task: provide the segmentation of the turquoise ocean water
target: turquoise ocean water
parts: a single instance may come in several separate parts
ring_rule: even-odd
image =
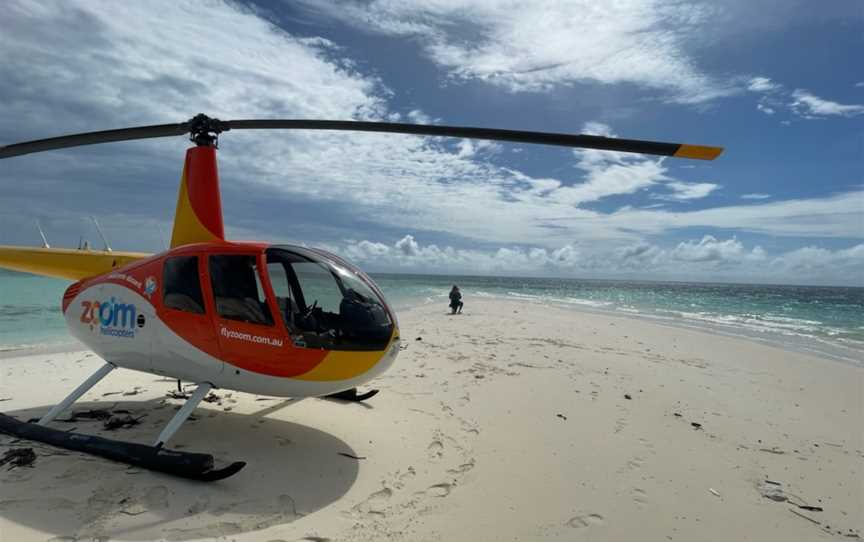
[[[789,348],[808,351],[855,364],[864,365],[864,288],[754,285],[497,277],[375,274],[374,278],[397,311],[419,305],[438,304],[446,311],[449,287],[455,283],[462,289],[468,311],[473,298],[504,298],[524,302],[648,319],[669,325],[707,329],[713,332],[743,336],[782,345]],[[69,282],[0,270],[0,351],[38,344],[70,342],[60,310],[60,299]]]

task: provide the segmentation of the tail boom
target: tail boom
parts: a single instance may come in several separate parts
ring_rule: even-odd
[[[0,246],[0,268],[75,281],[103,274],[132,262],[147,258],[151,254],[132,252],[73,250],[75,249]]]

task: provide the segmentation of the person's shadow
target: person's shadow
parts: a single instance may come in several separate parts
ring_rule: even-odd
[[[358,475],[358,461],[351,447],[333,435],[302,425],[263,416],[285,405],[280,403],[250,415],[199,408],[165,447],[187,451],[212,453],[218,462],[247,461],[245,469],[223,481],[208,483],[191,481],[0,434],[0,452],[16,447],[32,447],[38,456],[32,467],[0,468],[0,515],[15,524],[68,539],[169,540],[223,537],[294,521],[339,500],[352,486]],[[111,410],[126,409],[135,417],[146,415],[135,428],[104,431],[100,421],[52,422],[52,427],[115,439],[151,444],[175,411],[172,405],[157,399],[141,402],[119,402]],[[23,421],[39,416],[48,410],[47,406],[5,413]],[[72,410],[105,409],[107,403],[76,403]],[[2,538],[14,539],[14,526]]]

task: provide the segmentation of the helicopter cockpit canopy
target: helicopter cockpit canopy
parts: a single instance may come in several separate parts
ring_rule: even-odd
[[[266,250],[267,270],[280,312],[294,344],[301,347],[337,350],[384,350],[389,343],[394,329],[392,314],[377,287],[358,269],[335,256],[322,251],[290,246],[274,246]]]

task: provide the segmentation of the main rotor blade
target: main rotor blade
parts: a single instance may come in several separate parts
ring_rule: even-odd
[[[722,153],[723,148],[628,139],[610,138],[593,135],[580,135],[499,129],[435,125],[426,125],[380,122],[353,121],[273,119],[275,120],[235,120],[222,122],[229,129],[291,129],[361,131],[479,139],[606,150],[708,160],[713,160]]]
[[[189,132],[189,122],[184,123],[156,125],[82,133],[12,144],[5,146],[0,146],[0,159],[32,153],[93,144],[183,135]]]
[[[580,135],[486,128],[359,121],[286,119],[220,121],[201,114],[183,123],[157,125],[84,133],[19,143],[0,147],[0,159],[37,152],[92,144],[182,135],[192,132],[194,141],[200,144],[214,144],[217,134],[234,129],[293,129],[355,131],[466,138],[583,148],[708,160],[713,160],[722,153],[723,148],[673,143],[614,138],[592,135]]]

